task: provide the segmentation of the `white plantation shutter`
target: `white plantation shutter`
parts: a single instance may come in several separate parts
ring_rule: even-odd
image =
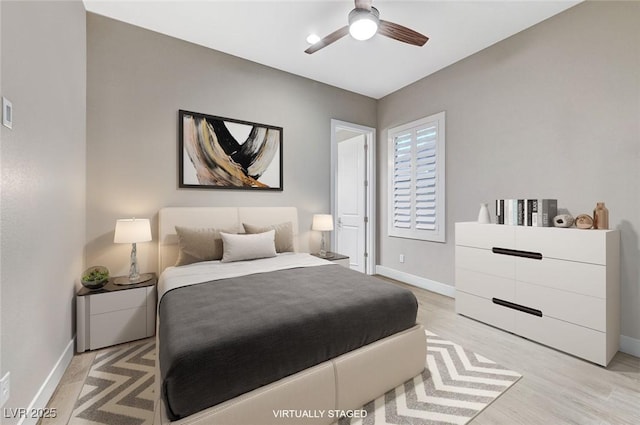
[[[394,138],[394,166],[393,189],[393,221],[394,227],[407,229],[411,227],[411,205],[412,199],[411,195],[412,187],[412,133],[405,133]]]
[[[444,185],[444,145],[444,112],[389,130],[389,156],[390,160],[389,199],[389,216],[388,235],[392,236],[444,242],[444,228],[445,224],[444,209],[445,198]]]

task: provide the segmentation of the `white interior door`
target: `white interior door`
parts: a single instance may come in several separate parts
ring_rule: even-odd
[[[365,135],[360,135],[338,143],[337,175],[336,188],[337,192],[336,243],[335,252],[349,256],[351,269],[364,273],[366,265],[365,248],[366,237],[365,226],[366,209],[365,186],[366,177],[365,146]]]

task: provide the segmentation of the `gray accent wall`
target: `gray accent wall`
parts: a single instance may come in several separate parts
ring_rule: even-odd
[[[11,372],[11,396],[4,409],[28,408],[65,352],[71,356],[74,331],[74,292],[82,271],[85,240],[86,78],[86,30],[84,5],[79,1],[61,2],[24,2],[2,1],[0,5],[1,15],[1,94],[12,101],[14,110],[12,131],[1,126],[0,170],[1,174],[0,232],[1,236],[1,321],[2,373]],[[43,388],[39,402],[45,403],[58,382],[53,379],[53,387]],[[19,417],[11,418],[5,409],[1,420],[3,424],[17,424]]]
[[[4,374],[2,366],[2,292],[2,256],[0,250],[0,379]],[[0,4],[0,97],[3,93],[2,76],[2,7]],[[1,178],[0,179],[0,247],[1,249],[2,233],[2,202],[3,184]],[[4,137],[4,132],[1,128],[2,126],[0,123],[0,177],[2,177],[2,149]]]
[[[638,232],[640,228],[640,175],[640,2],[585,2],[381,99],[378,105],[378,185],[379,215],[378,264],[412,275],[454,286],[454,223],[458,221],[476,221],[480,202],[489,202],[494,217],[493,201],[500,198],[558,198],[560,207],[573,214],[592,213],[597,201],[605,201],[610,213],[610,227],[621,230],[622,335],[640,340],[640,292]],[[447,217],[446,244],[387,237],[387,134],[389,128],[446,110],[446,211]],[[399,262],[399,254],[405,254],[405,264]]]
[[[193,44],[93,14],[87,14],[88,75],[87,101],[87,265],[103,264],[114,274],[128,274],[130,246],[112,244],[116,218],[151,217],[154,242],[137,244],[141,272],[157,271],[157,211],[165,206],[298,206],[301,232],[310,239],[317,235],[310,231],[312,214],[330,212],[330,122],[332,118],[375,127],[377,104],[375,100]],[[284,192],[273,192],[185,189],[178,189],[178,109],[284,127]],[[336,72],[345,72],[336,64]]]

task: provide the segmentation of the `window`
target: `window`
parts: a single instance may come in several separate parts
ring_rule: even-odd
[[[388,150],[389,166],[388,211],[389,215],[388,234],[390,236],[441,242],[445,242],[445,112],[436,114],[389,130],[389,143]]]

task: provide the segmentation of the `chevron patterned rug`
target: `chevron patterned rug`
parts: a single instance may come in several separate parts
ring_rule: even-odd
[[[427,355],[425,371],[420,375],[362,407],[368,414],[362,419],[342,419],[338,425],[389,425],[393,424],[420,425],[466,424],[494,401],[521,378],[520,374],[503,367],[450,341],[442,339],[436,334],[427,331]]]
[[[94,425],[98,424],[119,425],[149,425],[153,424],[155,360],[155,339],[147,339],[135,344],[121,346],[98,354],[95,359],[87,376],[68,425]]]
[[[483,357],[427,331],[427,355],[425,372],[364,406],[367,414],[363,419],[341,419],[338,425],[447,424],[466,424],[522,377],[519,373],[509,370]],[[68,425],[151,425],[153,420],[155,341],[146,339],[139,343],[112,349],[97,355],[87,377],[71,418]]]

